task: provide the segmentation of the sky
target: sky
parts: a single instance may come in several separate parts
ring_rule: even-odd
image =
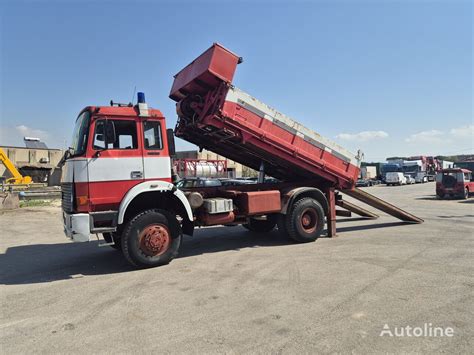
[[[326,137],[355,152],[361,148],[367,161],[383,161],[390,156],[474,154],[473,93],[473,7],[471,1],[450,0],[442,1],[354,1],[346,0],[324,1],[65,1],[37,1],[0,0],[0,145],[23,146],[23,136],[40,137],[50,147],[64,148],[69,145],[76,116],[83,107],[90,105],[108,105],[109,101],[128,102],[132,100],[134,90],[145,92],[148,104],[164,112],[169,127],[174,127],[176,120],[175,104],[168,97],[174,75],[216,41],[244,58],[233,80],[236,86]],[[189,143],[178,140],[177,149],[193,149]]]

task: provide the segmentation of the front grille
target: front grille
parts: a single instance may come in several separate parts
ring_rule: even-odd
[[[63,211],[70,213],[73,212],[73,183],[62,183],[61,186],[62,206]]]

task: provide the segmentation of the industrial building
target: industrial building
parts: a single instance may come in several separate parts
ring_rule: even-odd
[[[10,160],[20,172],[23,175],[32,177],[33,182],[46,183],[51,186],[60,184],[61,171],[57,166],[63,155],[63,150],[59,149],[49,149],[44,143],[34,140],[25,139],[25,143],[26,147],[4,146],[0,146]],[[9,178],[10,174],[4,165],[5,164],[0,164],[0,177]]]

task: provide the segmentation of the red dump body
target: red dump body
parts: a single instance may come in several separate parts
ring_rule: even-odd
[[[208,92],[210,88],[214,88],[219,86],[221,82],[231,82],[237,65],[241,59],[233,53],[218,44],[212,46],[176,75],[169,97],[176,101],[180,100],[191,94],[196,95],[204,95]]]
[[[257,170],[263,161],[266,174],[285,181],[311,181],[341,189],[353,189],[359,173],[359,162],[353,154],[322,136],[231,85],[235,69],[241,58],[218,44],[214,45],[176,75],[169,97],[178,102],[179,121],[175,132],[176,136]]]

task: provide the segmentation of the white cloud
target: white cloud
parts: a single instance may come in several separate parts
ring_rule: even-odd
[[[409,143],[431,143],[436,144],[443,143],[443,144],[456,142],[457,143],[464,142],[466,138],[470,138],[472,140],[474,136],[474,125],[466,125],[455,128],[453,128],[448,131],[442,131],[434,129],[432,130],[422,131],[411,135],[404,140]]]
[[[39,129],[35,129],[27,126],[25,125],[18,125],[14,127],[18,134],[19,134],[23,137],[31,137],[38,138],[43,141],[47,140],[49,138],[49,134],[45,131]]]
[[[6,126],[0,127],[0,144],[7,146],[13,146],[24,147],[23,137],[31,137],[38,138],[42,141],[46,143],[48,147],[61,147],[64,145],[61,141],[62,137],[59,137],[48,132],[44,130],[33,128],[23,124],[16,125]]]
[[[428,130],[426,131],[422,131],[411,135],[407,138],[405,140],[406,142],[411,143],[438,143],[443,141],[443,132],[438,130]]]
[[[361,131],[361,132],[353,134],[347,133],[341,133],[336,136],[336,138],[343,140],[349,141],[353,141],[362,142],[378,139],[383,139],[388,137],[390,135],[384,131]]]
[[[472,140],[474,137],[474,125],[471,124],[471,125],[462,126],[457,128],[454,128],[450,130],[450,134],[455,137],[458,138],[470,137]]]

